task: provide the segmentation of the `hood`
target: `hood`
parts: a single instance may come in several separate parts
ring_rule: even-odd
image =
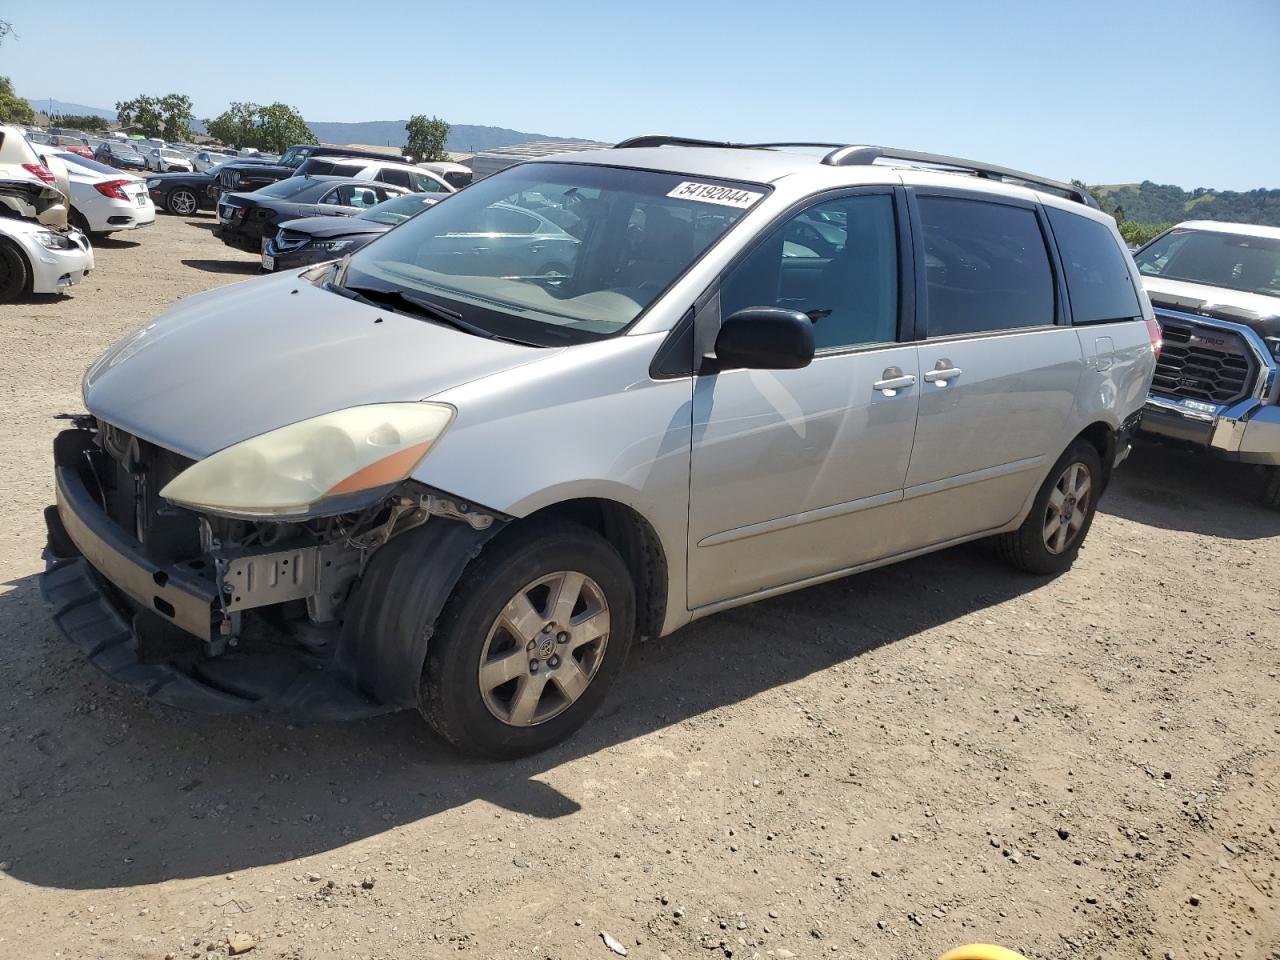
[[[330,238],[338,236],[348,236],[358,234],[380,234],[390,230],[392,226],[356,217],[334,216],[319,216],[291,220],[280,224],[280,228],[307,234],[315,238]]]
[[[1280,297],[1276,297],[1196,283],[1144,276],[1143,284],[1154,307],[1176,310],[1245,325],[1264,337],[1280,336]]]
[[[241,440],[311,417],[360,404],[422,400],[452,387],[548,357],[560,352],[481,338],[434,323],[367,306],[321,289],[291,272],[231,285],[185,298],[156,320],[129,335],[96,360],[85,375],[83,389],[86,408],[100,419],[187,457],[200,459]]]
[[[67,227],[69,183],[65,193],[35,178],[27,179],[3,178],[0,182],[0,201],[22,216],[36,220],[41,225],[55,229],[63,229]]]

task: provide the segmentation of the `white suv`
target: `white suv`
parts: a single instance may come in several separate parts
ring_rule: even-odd
[[[428,192],[451,193],[456,190],[439,174],[408,163],[358,157],[326,156],[309,157],[298,168],[293,176],[339,176],[365,180],[378,181],[403,187],[413,192]]]

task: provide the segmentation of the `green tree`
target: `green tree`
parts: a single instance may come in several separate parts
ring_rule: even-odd
[[[35,123],[35,115],[34,111],[28,102],[15,94],[11,81],[8,77],[0,77],[0,122],[31,124]]]
[[[60,114],[50,120],[58,126],[91,132],[103,132],[108,129],[109,123],[105,118],[94,115]]]
[[[445,121],[436,117],[428,118],[424,115],[414,115],[406,122],[407,143],[405,152],[417,161],[441,161],[449,159],[445,147],[451,126]]]
[[[240,148],[253,148],[281,153],[294,144],[317,143],[316,137],[295,108],[279,102],[264,106],[248,102],[235,102],[219,116],[205,121],[209,135],[224,143]]]
[[[192,101],[186,95],[168,94],[161,97],[142,95],[128,101],[117,102],[116,107],[119,123],[123,126],[136,128],[147,137],[163,137],[170,140],[186,140],[192,137],[191,124],[194,118],[192,112]]]

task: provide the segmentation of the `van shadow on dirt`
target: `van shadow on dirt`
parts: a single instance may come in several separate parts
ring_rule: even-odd
[[[291,727],[277,718],[202,718],[146,703],[97,674],[48,623],[33,575],[16,582],[0,601],[0,771],[1,858],[12,877],[28,883],[60,888],[95,889],[221,874],[321,853],[479,799],[544,820],[574,815],[580,804],[539,779],[539,775],[571,760],[751,697],[901,639],[1035,589],[1045,581],[1012,573],[984,549],[973,545],[729,611],[637,648],[602,711],[569,742],[535,757],[506,764],[464,759],[434,737],[416,713],[406,712],[364,722]]]

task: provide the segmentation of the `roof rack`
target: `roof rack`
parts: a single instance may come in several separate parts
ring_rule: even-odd
[[[1054,193],[1094,208],[1099,206],[1090,193],[1081,187],[1009,168],[950,156],[903,149],[868,145],[847,145],[815,142],[741,143],[705,140],[663,135],[651,135],[632,138],[616,144],[617,149],[666,146],[712,147],[740,149],[772,149],[788,147],[817,147],[830,149],[820,162],[829,166],[850,166],[869,165],[878,160],[900,161],[934,167],[944,171],[962,173],[1000,182],[1012,181]]]

